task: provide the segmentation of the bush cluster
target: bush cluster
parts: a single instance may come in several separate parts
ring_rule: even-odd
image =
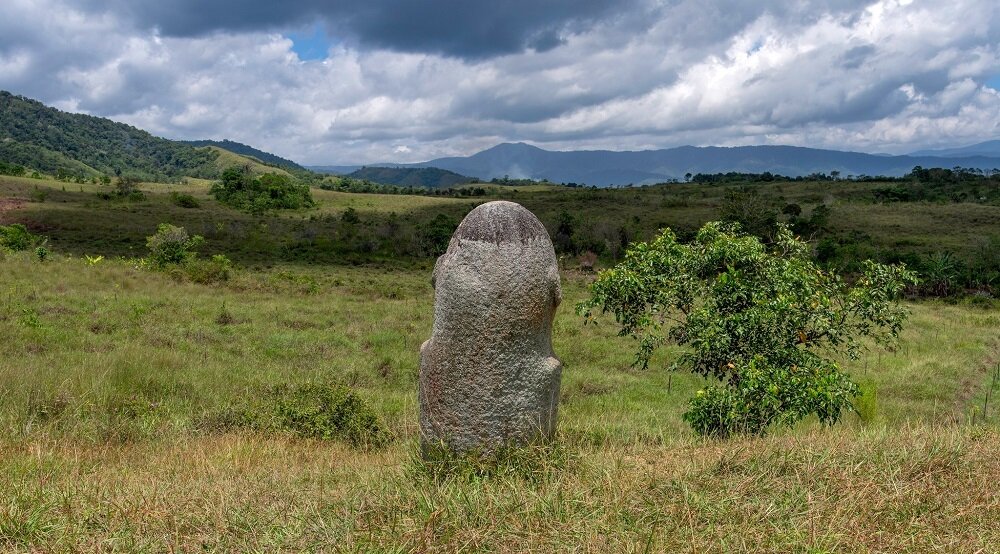
[[[196,251],[205,241],[200,235],[190,236],[184,228],[164,223],[159,225],[157,233],[147,238],[147,244],[150,254],[142,263],[144,267],[167,272],[179,278],[186,278],[194,282],[205,284],[229,280],[232,274],[232,263],[225,255],[216,255],[207,260],[199,259]]]
[[[224,172],[220,180],[213,184],[210,192],[219,201],[234,208],[249,211],[254,214],[276,209],[297,209],[315,206],[308,186],[294,182],[290,176],[270,173],[255,175],[249,166],[227,168]]]
[[[295,385],[281,385],[248,394],[240,405],[206,417],[201,422],[202,426],[222,431],[243,428],[258,431],[289,432],[299,437],[341,441],[361,448],[376,448],[386,445],[391,439],[391,435],[375,412],[364,399],[343,385],[326,383],[308,383]]]
[[[20,224],[13,224],[8,226],[4,226],[0,225],[0,248],[4,248],[13,251],[23,251],[39,247],[44,244],[45,239],[30,233],[24,225]]]

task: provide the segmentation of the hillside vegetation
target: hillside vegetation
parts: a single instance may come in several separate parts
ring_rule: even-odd
[[[259,171],[286,174],[288,170],[307,176],[312,174],[293,163],[238,143],[207,141],[205,146],[160,138],[140,129],[104,118],[64,112],[31,99],[0,91],[0,162],[19,165],[32,170],[59,176],[90,178],[105,175],[132,175],[143,179],[175,181],[181,177],[216,179],[223,170],[234,165],[250,165]],[[242,152],[252,153],[252,157],[243,156]],[[226,145],[242,151],[227,150]]]
[[[271,167],[300,172],[307,171],[305,168],[292,161],[238,142],[227,140],[218,141],[216,140],[197,140],[195,141],[181,141],[187,144],[197,147],[213,146],[248,158],[252,158],[263,164]]]
[[[364,167],[345,176],[351,179],[370,181],[376,183],[406,187],[429,188],[446,188],[477,181],[475,178],[465,176],[454,172],[432,167],[422,168],[380,167]]]

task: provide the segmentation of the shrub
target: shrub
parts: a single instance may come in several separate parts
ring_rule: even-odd
[[[774,230],[777,220],[777,214],[766,198],[759,194],[756,189],[743,187],[727,191],[723,199],[720,209],[722,220],[731,223],[738,223],[744,231],[762,238],[769,238]]]
[[[117,179],[114,192],[111,196],[106,194],[102,196],[108,199],[112,197],[132,201],[141,201],[145,199],[145,194],[137,188],[142,180],[135,176],[122,176]]]
[[[445,214],[439,213],[420,230],[420,237],[423,250],[429,255],[438,256],[444,253],[447,249],[452,235],[455,231],[458,225],[456,221]]]
[[[210,192],[219,201],[232,207],[258,213],[274,209],[297,209],[315,206],[308,186],[296,183],[288,176],[271,173],[255,176],[249,166],[227,168],[223,173],[221,180],[213,184]]]
[[[14,164],[10,164],[0,161],[0,175],[8,175],[17,177],[22,176],[27,172],[26,168],[20,165]]]
[[[377,416],[364,400],[346,387],[326,384],[306,384],[295,386],[279,386],[272,391],[274,415],[279,428],[291,431],[303,437],[344,440],[355,446],[381,446],[388,438],[388,434]]]
[[[140,263],[139,267],[166,271],[179,280],[187,279],[195,283],[206,284],[229,280],[232,274],[232,262],[224,255],[215,255],[208,259],[199,259],[195,250],[205,242],[202,236],[189,236],[184,228],[166,224],[160,224],[156,234],[147,238],[147,245],[151,254]]]
[[[150,252],[149,260],[154,265],[159,268],[174,264],[182,264],[196,257],[195,251],[204,241],[203,237],[197,235],[190,237],[184,228],[164,223],[158,226],[157,233],[147,238],[147,247]]]
[[[598,259],[597,255],[593,252],[588,250],[579,256],[579,266],[581,271],[588,272],[593,272]]]
[[[209,284],[219,282],[228,281],[232,275],[232,262],[224,255],[214,255],[210,259],[206,260],[195,258],[191,258],[183,264],[182,270],[187,278],[193,282],[201,284]]]
[[[13,251],[21,251],[28,250],[45,242],[44,239],[29,232],[25,226],[20,224],[13,224],[9,226],[4,226],[0,225],[0,247],[6,248]]]
[[[357,224],[360,222],[360,218],[358,214],[356,209],[352,207],[348,207],[344,212],[341,217],[341,221],[346,224],[351,225]]]
[[[189,209],[199,208],[200,206],[199,202],[192,195],[184,193],[179,193],[175,191],[170,193],[171,200],[176,206]]]
[[[386,445],[391,437],[378,416],[363,399],[347,387],[335,384],[315,383],[316,384],[281,385],[259,392],[245,395],[246,400],[241,405],[201,418],[200,427],[224,431],[236,428],[247,428],[259,431],[286,431],[302,437],[343,441],[357,447],[376,448]]]
[[[724,436],[737,432],[763,434],[773,425],[789,425],[813,413],[825,424],[837,423],[843,409],[849,408],[859,389],[827,355],[845,354],[856,358],[862,349],[861,337],[870,337],[876,344],[889,345],[896,341],[907,313],[896,301],[906,284],[917,280],[904,266],[887,266],[867,261],[853,288],[834,273],[821,270],[809,256],[809,245],[795,238],[787,227],[779,225],[772,246],[764,245],[758,237],[740,234],[737,227],[719,223],[705,224],[691,244],[680,244],[669,228],[651,242],[635,244],[621,264],[600,273],[591,288],[592,298],[580,304],[577,310],[592,322],[596,310],[613,313],[623,336],[632,336],[640,342],[635,364],[647,368],[653,352],[667,341],[686,347],[670,369],[685,369],[718,381],[691,400],[685,418],[699,434]]]
[[[790,425],[811,414],[816,414],[823,423],[836,423],[843,408],[851,406],[860,388],[835,366],[820,364],[814,367],[782,366],[768,367],[761,358],[755,358],[748,363],[735,382],[725,385],[713,384],[699,391],[689,402],[689,410],[682,416],[698,434],[712,436],[728,436],[734,434],[762,434],[773,425]]]
[[[39,188],[37,185],[30,193],[30,197],[33,202],[44,203],[47,199],[51,191],[47,188]]]

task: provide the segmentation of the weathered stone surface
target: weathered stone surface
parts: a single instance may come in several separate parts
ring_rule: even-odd
[[[442,445],[459,452],[471,450],[489,451],[501,445],[520,444],[551,436],[555,431],[562,364],[554,356],[551,343],[552,321],[561,296],[556,256],[546,229],[532,213],[517,203],[498,201],[481,205],[470,212],[455,231],[446,253],[439,258],[434,269],[435,307],[432,337],[421,346],[419,389],[421,440],[424,447]]]

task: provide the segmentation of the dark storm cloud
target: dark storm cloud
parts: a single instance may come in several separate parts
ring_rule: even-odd
[[[89,9],[124,14],[138,25],[158,29],[164,36],[193,37],[218,31],[235,32],[281,29],[321,19],[326,22],[333,35],[355,40],[359,45],[408,52],[435,53],[469,59],[479,59],[531,50],[547,51],[563,43],[566,35],[583,31],[596,22],[630,10],[637,2],[633,0],[517,0],[495,1],[453,0],[364,0],[336,1],[310,0],[291,2],[224,0],[207,2],[203,0],[135,0],[87,1]]]

